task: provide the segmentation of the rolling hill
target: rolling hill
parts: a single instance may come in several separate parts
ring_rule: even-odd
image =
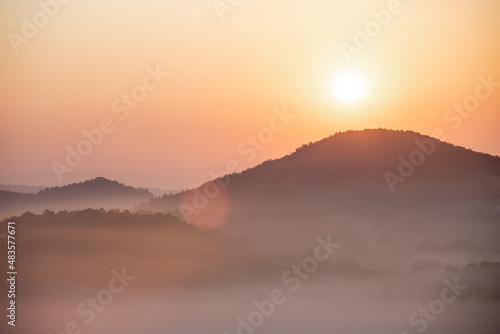
[[[55,211],[64,210],[73,210],[91,208],[102,208],[109,209],[113,208],[132,209],[137,205],[147,201],[153,196],[149,191],[142,189],[138,189],[113,181],[100,177],[83,182],[76,183],[60,187],[53,187],[44,189],[35,194],[29,194],[4,191],[0,191],[0,215],[3,217],[20,214],[26,211],[36,213],[40,213],[46,210],[51,210]]]
[[[232,174],[178,194],[151,199],[142,209],[157,211],[176,211],[192,223],[220,226],[228,232],[258,237],[269,242],[278,238],[298,242],[301,238],[312,239],[319,232],[337,225],[358,224],[362,221],[383,225],[403,219],[415,219],[426,214],[447,214],[485,212],[487,222],[498,217],[492,208],[500,202],[500,158],[459,147],[414,132],[376,129],[339,133],[317,142],[302,146],[293,153],[279,159],[267,161],[255,167],[238,174]],[[466,219],[461,215],[460,220]]]

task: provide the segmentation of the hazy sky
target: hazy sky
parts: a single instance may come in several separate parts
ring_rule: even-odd
[[[401,1],[398,7],[390,1],[286,0],[243,0],[230,11],[218,14],[212,0],[73,0],[56,8],[49,6],[53,17],[43,14],[38,1],[0,0],[0,35],[1,69],[0,88],[1,174],[51,169],[54,160],[66,165],[66,145],[75,148],[85,137],[81,131],[97,128],[103,119],[109,119],[115,130],[104,135],[101,143],[72,170],[79,171],[92,170],[115,171],[129,170],[199,180],[209,179],[209,171],[225,170],[228,161],[235,160],[243,167],[253,166],[266,159],[281,157],[301,145],[344,130],[382,127],[417,131],[430,135],[435,128],[442,128],[452,143],[500,156],[500,87],[480,88],[481,96],[490,93],[467,118],[449,113],[447,122],[443,117],[448,109],[474,95],[482,77],[500,82],[500,2],[496,0]],[[367,82],[366,95],[356,103],[347,105],[339,102],[332,92],[332,84],[338,74],[354,71]],[[157,67],[170,74],[157,85],[153,78],[145,80],[151,89],[143,101],[124,118],[124,111],[114,113],[112,105],[119,98],[114,110],[125,105],[120,99],[143,81],[150,71]],[[254,155],[250,153],[247,138],[268,127],[275,116],[273,109],[285,109],[296,117],[283,127],[273,120],[274,127],[281,130]],[[363,29],[373,27],[369,44],[347,60],[340,47],[342,43],[354,44],[357,27]],[[383,26],[375,24],[372,12],[396,8],[390,19],[381,15]],[[23,18],[33,22],[33,15],[41,27],[34,33]]]

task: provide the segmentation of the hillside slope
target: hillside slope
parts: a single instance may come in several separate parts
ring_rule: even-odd
[[[131,209],[135,206],[147,201],[153,196],[148,190],[134,188],[103,178],[96,178],[91,180],[59,187],[46,188],[40,191],[36,194],[27,194],[4,191],[0,191],[0,216],[5,217],[11,215],[16,215],[28,211],[35,213],[40,213],[46,210],[72,210],[90,208],[101,208],[109,209],[114,208]]]
[[[266,233],[273,237],[294,233],[298,235],[305,233],[311,237],[320,230],[331,227],[333,221],[394,221],[394,215],[413,215],[425,212],[454,212],[462,210],[486,210],[489,218],[496,217],[492,207],[500,201],[500,189],[494,181],[500,179],[500,158],[454,146],[414,132],[378,129],[361,131],[347,131],[299,148],[295,152],[280,159],[268,161],[239,174],[233,174],[179,194],[153,199],[142,208],[157,211],[175,210],[193,223],[221,226],[229,232],[253,235]]]

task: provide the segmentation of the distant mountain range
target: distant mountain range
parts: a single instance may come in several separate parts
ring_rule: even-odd
[[[208,182],[197,188],[155,198],[149,190],[130,187],[102,177],[61,187],[48,188],[33,194],[0,191],[0,214],[4,217],[28,211],[39,213],[45,210],[72,210],[90,208],[106,208],[136,209],[153,212],[171,212],[194,224],[218,227],[232,235],[249,236],[265,242],[278,241],[291,244],[313,240],[321,233],[328,231],[348,234],[363,224],[382,226],[387,230],[395,230],[393,224],[403,221],[423,222],[443,220],[463,222],[467,224],[486,224],[499,219],[498,206],[500,202],[500,157],[476,152],[409,131],[373,130],[341,132],[317,142],[304,145],[285,157],[267,161],[253,168]],[[459,217],[451,217],[459,212]]]
[[[139,204],[148,201],[153,195],[146,189],[138,189],[113,181],[100,177],[88,181],[72,184],[60,187],[53,187],[42,189],[37,194],[12,192],[0,190],[0,216],[5,217],[12,215],[16,215],[28,211],[35,213],[40,213],[46,210],[58,211],[61,210],[74,210],[90,208],[99,208],[110,209],[115,208],[132,209]]]
[[[175,177],[171,177],[160,175],[147,174],[134,171],[111,172],[95,170],[85,171],[76,170],[71,173],[64,174],[64,183],[60,183],[53,171],[32,171],[28,172],[4,175],[0,175],[0,184],[9,185],[27,185],[43,187],[63,186],[68,184],[81,182],[98,177],[104,177],[108,179],[115,180],[121,183],[135,187],[157,188],[163,192],[174,192],[178,189],[183,189],[188,184],[190,184],[196,180]]]

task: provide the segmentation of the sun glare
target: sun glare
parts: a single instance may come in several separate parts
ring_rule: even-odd
[[[336,99],[344,103],[349,103],[347,104],[355,103],[359,101],[365,96],[366,92],[366,83],[365,79],[361,76],[355,73],[350,72],[346,72],[339,75],[335,78],[333,85],[333,93]]]

